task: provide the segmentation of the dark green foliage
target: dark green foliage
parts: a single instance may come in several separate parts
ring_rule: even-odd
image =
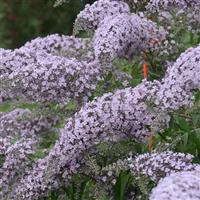
[[[58,7],[54,8],[54,0],[0,0],[0,36],[0,48],[14,48],[22,46],[26,42],[36,37],[41,36],[45,36],[54,33],[67,34],[71,35],[73,23],[78,13],[84,6],[88,1],[73,0],[68,3]]]

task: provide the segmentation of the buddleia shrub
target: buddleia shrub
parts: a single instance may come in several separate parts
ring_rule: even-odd
[[[92,4],[87,4],[77,17],[74,24],[73,36],[54,34],[33,39],[17,49],[10,50],[0,49],[0,146],[0,199],[36,200],[75,199],[143,199],[158,199],[162,193],[162,199],[198,199],[199,191],[199,136],[199,97],[200,79],[198,75],[200,71],[199,63],[200,59],[199,42],[198,1],[137,1],[99,0]],[[173,182],[174,188],[168,187]],[[178,183],[183,179],[183,184]]]

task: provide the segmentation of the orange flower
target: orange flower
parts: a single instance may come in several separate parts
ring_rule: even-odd
[[[145,62],[143,65],[143,70],[144,78],[147,78],[148,69],[147,68],[147,64]]]

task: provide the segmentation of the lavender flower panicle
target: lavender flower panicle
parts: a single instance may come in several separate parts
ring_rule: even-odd
[[[144,175],[149,178],[156,183],[161,179],[171,174],[176,172],[189,171],[193,171],[199,169],[200,165],[192,163],[194,156],[189,154],[180,153],[169,151],[158,153],[147,153],[134,156],[130,154],[128,158],[122,160],[122,159],[118,160],[117,162],[107,166],[98,173],[95,178],[100,185],[106,185],[106,188],[109,192],[113,190],[118,176],[122,170],[130,170],[133,176],[138,178]]]
[[[155,23],[149,20],[142,18],[135,14],[124,14],[126,13],[117,15],[105,18],[100,24],[98,28],[95,32],[93,39],[93,46],[96,58],[100,59],[104,58],[108,61],[116,58],[123,57],[131,58],[135,54],[150,47],[152,41],[157,41],[157,42],[161,41],[165,39],[166,33],[163,28],[157,27]]]
[[[15,109],[15,110],[8,112],[0,113],[0,137],[4,138],[8,137],[15,138],[31,138],[35,137],[35,135],[43,131],[51,129],[58,121],[58,118],[54,116],[53,118],[42,116],[34,116],[29,109]]]
[[[74,57],[78,58],[82,56],[80,55],[83,54],[83,51],[88,51],[90,44],[88,39],[80,38],[76,38],[73,36],[69,36],[56,34],[52,34],[45,37],[38,37],[26,43],[25,44],[22,48],[27,48],[33,51],[44,51],[47,53],[54,55],[62,55],[62,53],[63,53],[69,57]],[[92,60],[92,55],[90,55],[91,57]],[[89,54],[88,57],[89,59]]]
[[[90,32],[91,32],[95,31],[98,27],[101,21],[102,21],[107,17],[120,14],[123,13],[128,13],[130,12],[129,7],[127,4],[121,1],[107,0],[98,0],[91,5],[87,4],[83,10],[78,14],[76,20],[75,19],[74,29],[73,31],[75,35],[79,33],[80,31],[84,30]]]
[[[36,141],[35,141],[31,139],[21,139],[14,144],[9,146],[6,151],[4,157],[5,155],[5,159],[2,165],[2,167],[0,167],[0,199],[3,199],[8,198],[9,195],[15,186],[16,184],[23,175],[28,172],[32,163],[30,159],[29,160],[29,155],[31,155],[35,152],[36,146]]]
[[[147,6],[146,5],[147,10],[154,11],[155,13],[155,11],[159,12],[161,10],[169,10],[171,8],[175,8],[177,7],[183,9],[187,9],[191,7],[196,7],[200,6],[200,4],[199,0],[150,0]]]
[[[155,182],[157,182],[162,178],[172,173],[182,171],[189,171],[196,170],[194,169],[200,165],[194,164],[192,164],[193,156],[189,154],[180,153],[176,153],[171,151],[165,151],[167,152],[157,153],[147,153],[139,155],[135,158],[133,159],[129,159],[129,167],[132,173],[135,174],[142,174],[149,177],[151,179]]]
[[[156,11],[156,15],[162,18],[164,17],[166,19],[165,15],[170,16],[168,23],[172,25],[175,21],[173,20],[176,18],[178,19],[178,22],[182,24],[184,28],[185,28],[194,33],[198,32],[200,21],[199,19],[200,15],[200,4],[199,0],[150,0],[146,7],[147,11],[148,14],[155,13]],[[176,17],[175,17],[170,13],[174,13]],[[163,23],[166,22],[164,19]]]
[[[20,95],[29,101],[46,102],[50,102],[54,101],[59,103],[66,102],[72,99],[80,99],[83,95],[83,98],[87,98],[87,96],[90,96],[90,92],[95,89],[95,85],[97,81],[101,80],[101,77],[103,69],[97,61],[90,62],[84,61],[79,61],[74,58],[70,59],[58,56],[54,56],[46,53],[43,51],[36,52],[25,48],[21,48],[23,49],[15,50],[13,55],[20,55],[20,61],[13,60],[16,64],[14,69],[7,77],[11,84],[12,91],[16,93],[16,95]]]
[[[172,174],[159,181],[158,185],[153,189],[149,199],[152,200],[161,200],[159,199],[166,200],[181,200],[185,199],[190,200],[199,200],[200,198],[200,176],[199,171],[193,171],[189,172],[180,172]]]
[[[155,103],[163,109],[177,110],[184,106],[187,107],[191,107],[193,104],[194,96],[193,94],[194,90],[200,88],[200,75],[199,77],[200,69],[200,46],[195,47],[197,48],[190,48],[180,55],[180,56],[172,66],[168,68],[165,77],[163,78],[161,86],[157,94]]]
[[[29,156],[34,153],[40,140],[40,134],[44,131],[49,130],[55,125],[57,121],[56,117],[49,118],[44,116],[35,116],[27,109],[17,109],[6,113],[0,113],[0,155],[4,158],[0,168],[0,199],[7,199],[5,198],[11,199],[10,195],[16,186],[20,178],[31,169],[32,162]]]

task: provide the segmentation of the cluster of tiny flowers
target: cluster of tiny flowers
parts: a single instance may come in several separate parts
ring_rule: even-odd
[[[8,100],[13,99],[14,95],[11,89],[10,88],[10,83],[7,77],[10,73],[12,73],[16,66],[17,67],[21,67],[22,65],[21,58],[22,60],[20,52],[16,51],[7,50],[3,49],[0,49],[0,103],[5,101]],[[27,54],[23,56],[25,57],[23,64],[25,65],[29,62],[30,62],[31,57]]]
[[[196,164],[192,164],[193,156],[189,154],[170,152],[172,151],[165,151],[167,152],[157,153],[147,153],[139,155],[135,158],[132,160],[133,159],[128,159],[130,163],[129,166],[130,169],[133,174],[141,174],[147,176],[152,180],[156,182],[160,180],[162,178],[174,172],[185,171],[190,171],[194,170],[197,166]]]
[[[110,93],[104,95],[91,102],[86,104],[80,111],[75,114],[74,118],[70,118],[61,133],[59,141],[55,145],[48,156],[38,162],[32,171],[27,176],[23,178],[16,192],[18,199],[24,199],[29,200],[38,199],[40,195],[45,195],[49,189],[59,185],[63,180],[67,182],[72,174],[76,173],[79,167],[79,159],[81,159],[81,155],[88,149],[97,144],[103,141],[117,141],[124,138],[131,138],[131,137],[144,142],[150,133],[150,127],[157,119],[157,113],[152,113],[147,104],[155,94],[158,88],[158,83],[144,82],[134,88],[129,88],[122,90],[117,90],[114,94]],[[163,122],[168,123],[169,118],[166,116],[165,121],[163,118]]]
[[[92,51],[89,50],[89,43],[87,39],[80,39],[68,36],[53,34],[55,35],[50,35],[44,38],[37,38],[27,43],[22,47],[13,51],[0,49],[0,75],[1,79],[0,98],[0,102],[10,99],[12,99],[19,96],[29,101],[47,102],[51,101],[62,102],[66,102],[72,99],[81,100],[82,97],[86,101],[92,90],[94,90],[97,82],[102,79],[102,73],[105,72],[97,61],[95,61]],[[70,58],[75,57],[77,58]]]
[[[34,63],[35,59],[34,58],[27,49],[27,51],[13,50],[15,51],[8,50],[4,50],[0,55],[1,56],[0,63],[0,77],[5,77],[5,75],[9,75],[11,73],[17,68],[22,68],[30,63]]]
[[[47,53],[54,55],[60,55],[64,54],[66,57],[70,57],[81,58],[83,53],[88,52],[89,47],[89,43],[88,39],[80,38],[76,38],[73,36],[69,36],[56,34],[52,34],[45,37],[39,37],[30,41],[25,44],[22,48],[27,48],[32,50],[33,51],[44,51]]]
[[[25,48],[14,51],[14,55],[19,53],[20,59],[14,69],[13,72],[8,75],[8,79],[11,83],[12,91],[16,93],[16,95],[21,96],[29,101],[46,102],[50,102],[54,101],[59,103],[66,102],[72,99],[78,99],[82,96],[86,97],[90,95],[90,91],[95,89],[95,85],[98,80],[101,80],[101,68],[97,61],[91,62],[83,61],[79,61],[74,58],[69,59],[64,57],[51,55],[43,51],[36,52]],[[26,59],[28,54],[28,56],[31,59]]]
[[[12,50],[11,52],[11,50],[7,50],[0,48],[0,77],[5,74],[9,74],[12,70],[10,66],[9,65],[10,60],[12,63],[12,57],[10,57],[11,55]]]
[[[13,136],[17,136],[22,134],[19,134],[19,130],[20,132],[22,131],[21,127],[20,118],[28,114],[30,114],[30,111],[27,109],[16,109],[10,112],[4,112],[0,113],[0,136],[2,137]],[[13,135],[14,134],[16,135]]]
[[[199,0],[150,0],[147,6],[146,5],[147,10],[155,11],[159,12],[157,11],[164,10],[168,10],[168,9],[177,7],[183,9],[185,8],[186,10],[188,7],[192,7],[199,6],[200,4]]]
[[[35,148],[36,141],[29,139],[23,139],[18,141],[14,144],[9,146],[5,152],[5,158],[1,168],[0,166],[0,190],[1,188],[0,195],[0,199],[8,198],[7,194],[8,195],[17,181],[24,173],[28,171],[28,170],[31,165],[31,161],[29,157],[29,155],[33,154],[35,151],[36,146]]]
[[[144,175],[152,180],[152,181],[157,182],[166,176],[171,174],[175,172],[188,171],[192,171],[200,168],[198,164],[192,164],[193,156],[189,154],[170,152],[172,151],[166,151],[161,153],[147,153],[136,156],[131,155],[127,158],[122,160],[118,160],[117,162],[107,166],[101,170],[99,174],[95,177],[99,185],[106,185],[106,190],[108,193],[112,193],[118,176],[122,170],[130,170],[133,176],[138,178]]]
[[[158,185],[153,189],[149,199],[152,200],[184,200],[182,199],[191,200],[199,200],[200,198],[200,176],[199,171],[192,171],[190,172],[180,172],[172,174],[159,181]]]
[[[0,113],[0,137],[4,138],[7,137],[16,138],[20,137],[31,138],[36,134],[42,131],[44,131],[50,129],[57,123],[58,119],[57,117],[51,117],[53,118],[42,116],[34,116],[29,109],[15,109],[15,110],[8,112]]]
[[[105,191],[110,195],[111,194],[113,194],[115,185],[117,181],[117,178],[122,170],[129,170],[129,163],[128,159],[124,159],[122,160],[120,159],[116,162],[111,164],[101,169],[99,173],[97,175],[96,173],[95,179],[97,183],[100,187],[105,187]]]
[[[97,1],[91,5],[87,4],[85,7],[85,9],[80,12],[77,16],[77,18],[74,25],[74,34],[80,33],[78,32],[82,30],[94,32],[98,27],[101,21],[105,19],[104,18],[115,15],[123,13],[128,13],[130,12],[129,7],[126,3],[120,1],[110,0],[99,0]]]
[[[15,188],[17,182],[31,167],[32,162],[29,156],[33,154],[37,148],[37,144],[41,138],[37,136],[44,131],[49,130],[56,124],[58,119],[55,117],[51,118],[44,116],[38,116],[33,114],[27,109],[16,109],[6,113],[0,113],[0,156],[4,158],[1,164],[0,173],[0,188],[1,190],[0,195],[0,199],[4,199],[6,198],[11,199],[12,190]]]
[[[0,137],[0,156],[4,156],[6,151],[11,144],[11,141],[9,137],[3,138]]]
[[[193,103],[194,98],[193,94],[194,90],[199,88],[200,86],[200,75],[199,77],[200,69],[200,46],[197,46],[199,47],[189,49],[185,52],[181,54],[181,55],[172,66],[167,69],[166,76],[162,79],[162,84],[156,97],[157,100],[155,101],[158,106],[160,103],[160,107],[166,110],[167,109],[177,110],[185,106],[187,107],[192,105]]]
[[[96,58],[102,59],[103,58],[111,60],[121,57],[131,58],[135,54],[143,50],[145,50],[151,46],[152,42],[157,42],[161,41],[165,39],[166,33],[163,28],[159,27],[153,22],[144,18],[142,18],[135,14],[118,14],[118,15],[105,18],[100,24],[98,28],[95,32],[93,40],[93,46]]]
[[[174,17],[170,14],[174,11],[175,11],[175,15],[179,22],[180,23],[181,23],[190,30],[194,32],[197,28],[197,31],[199,26],[200,20],[199,21],[200,13],[200,4],[199,0],[150,0],[146,7],[147,11],[147,13],[155,13],[162,18],[162,17],[166,18],[167,15],[170,18],[168,22],[173,23],[174,23]]]

